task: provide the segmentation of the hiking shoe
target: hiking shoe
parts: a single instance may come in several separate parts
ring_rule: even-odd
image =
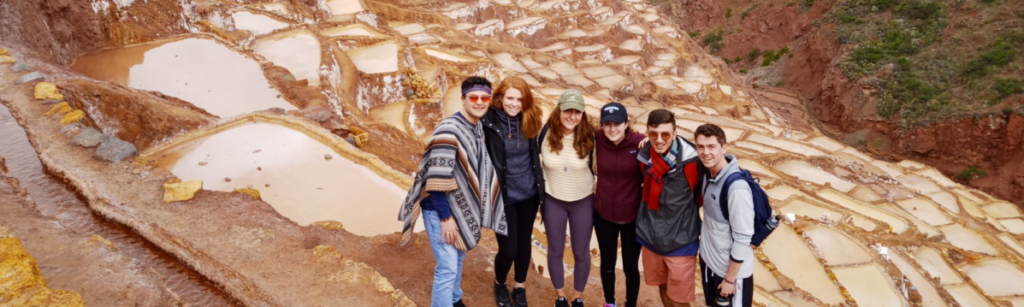
[[[512,292],[512,297],[516,307],[528,307],[528,305],[525,288],[514,288]]]
[[[495,284],[494,288],[496,299],[496,305],[499,307],[511,307],[512,304],[510,294],[505,284]]]
[[[569,304],[568,300],[564,297],[558,297],[555,302],[554,307],[569,307]]]
[[[461,299],[460,300],[454,303],[453,306],[454,307],[466,307],[466,306]]]
[[[578,299],[573,300],[571,306],[572,307],[584,307],[583,300],[580,298],[576,298]]]
[[[606,303],[602,306],[605,307],[617,307],[617,303]]]

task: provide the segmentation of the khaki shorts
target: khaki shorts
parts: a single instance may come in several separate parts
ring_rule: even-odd
[[[662,256],[644,247],[642,250],[642,260],[645,280],[648,286],[656,286],[667,285],[667,295],[673,301],[679,303],[689,303],[696,300],[695,291],[695,279],[696,256]]]

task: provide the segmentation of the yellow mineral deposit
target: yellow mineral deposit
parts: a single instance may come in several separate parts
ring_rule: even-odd
[[[90,236],[88,240],[92,242],[98,243],[113,249],[116,249],[116,245],[105,238],[101,236],[94,234]]]
[[[253,199],[260,200],[261,198],[259,190],[251,188],[242,188],[238,189],[234,189],[233,192],[245,194],[253,198]]]
[[[66,125],[78,122],[84,118],[85,117],[85,113],[81,110],[74,110],[64,115],[62,119],[60,121],[61,124]]]
[[[193,198],[197,192],[203,188],[203,180],[188,180],[190,181],[164,183],[164,201],[168,203],[189,200]]]
[[[15,63],[18,61],[14,57],[6,55],[0,55],[0,64],[10,64]]]
[[[5,227],[0,226],[0,266],[4,271],[0,276],[0,302],[5,306],[37,306],[44,307],[55,306],[68,307],[85,306],[81,295],[76,292],[49,288],[37,265],[36,261],[24,248],[20,240],[12,235]]]
[[[49,116],[56,114],[58,114],[63,115],[73,111],[69,104],[65,101],[55,105],[48,111],[44,115]]]
[[[48,82],[40,82],[35,85],[34,95],[35,99],[42,100],[48,100],[50,99],[59,101],[64,99],[64,97],[59,91],[57,87],[54,83]]]

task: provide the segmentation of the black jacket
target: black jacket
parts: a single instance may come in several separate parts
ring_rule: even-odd
[[[507,166],[505,154],[505,139],[497,126],[501,123],[499,115],[494,112],[503,112],[494,108],[490,108],[486,114],[481,119],[485,133],[485,139],[487,150],[499,178],[499,184],[503,199],[508,200],[506,173],[507,175]],[[531,166],[535,179],[537,194],[541,207],[543,205],[545,194],[545,184],[543,176],[543,172],[540,162],[540,146],[536,137],[527,140],[529,144],[532,164]]]

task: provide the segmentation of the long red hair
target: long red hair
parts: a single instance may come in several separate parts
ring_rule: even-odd
[[[491,107],[497,108],[503,110],[503,99],[506,92],[510,89],[516,89],[520,91],[522,96],[522,126],[521,128],[525,138],[530,139],[538,136],[542,126],[542,110],[534,101],[530,86],[521,78],[512,76],[504,79],[497,87],[491,101]]]
[[[596,146],[594,141],[595,129],[590,123],[584,110],[580,123],[574,129],[574,142],[573,147],[577,152],[579,159],[585,159]],[[548,118],[547,123],[549,130],[546,138],[548,141],[552,152],[557,154],[562,150],[563,126],[560,117],[562,110],[557,106],[555,106]]]

